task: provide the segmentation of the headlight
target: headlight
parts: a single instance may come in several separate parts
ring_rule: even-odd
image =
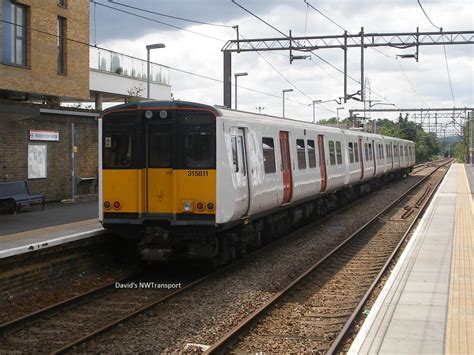
[[[202,211],[203,210],[205,205],[204,204],[204,203],[200,201],[196,203],[196,208],[198,211]]]
[[[192,201],[184,201],[182,207],[183,211],[188,212],[192,212],[193,210],[193,205]]]
[[[207,203],[207,208],[209,211],[213,211],[215,207],[214,203],[210,202]]]
[[[105,209],[110,209],[111,205],[112,204],[108,201],[105,201],[103,205]]]

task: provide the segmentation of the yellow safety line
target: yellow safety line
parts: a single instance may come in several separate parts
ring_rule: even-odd
[[[474,354],[474,221],[474,208],[464,165],[459,165],[458,188],[456,198],[456,207],[450,282],[448,312],[448,319],[446,335],[445,352],[448,354]]]

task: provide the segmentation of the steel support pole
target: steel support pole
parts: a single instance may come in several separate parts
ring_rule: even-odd
[[[72,202],[75,202],[75,184],[76,180],[75,175],[75,127],[74,123],[71,123],[71,187],[72,199],[71,197]]]
[[[360,61],[361,67],[361,100],[364,101],[365,101],[364,78],[364,27],[361,27],[360,38],[361,36],[361,63]]]
[[[283,102],[282,111],[282,116],[284,119],[285,115],[285,93],[283,90],[282,95],[282,99],[283,97],[282,104]]]
[[[313,120],[312,122],[314,125],[315,121],[315,104],[313,101]]]
[[[343,47],[344,53],[344,103],[348,102],[347,101],[347,31],[344,31],[344,49]]]
[[[224,63],[223,76],[224,87],[223,94],[223,105],[228,108],[231,108],[232,85],[231,78],[232,74],[231,61],[231,52],[227,51],[223,51],[223,65]]]
[[[234,82],[235,88],[235,101],[234,99],[235,103],[235,110],[237,110],[237,82],[238,80],[236,75],[235,77],[235,84]]]
[[[151,49],[147,48],[147,99],[150,100],[150,50]]]

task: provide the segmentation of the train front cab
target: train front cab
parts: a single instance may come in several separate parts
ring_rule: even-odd
[[[206,254],[201,250],[191,250],[195,240],[198,249],[203,238],[208,238],[215,225],[216,195],[216,111],[208,106],[173,102],[146,102],[121,106],[104,112],[101,121],[101,206],[102,222],[105,228],[117,233],[123,238],[135,240],[144,259],[149,260],[157,260],[173,258],[173,253],[185,253],[188,257],[194,254]]]

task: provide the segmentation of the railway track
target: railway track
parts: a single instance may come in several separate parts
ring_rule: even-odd
[[[27,352],[46,352],[55,354],[62,353],[106,331],[160,303],[164,302],[180,293],[184,292],[206,278],[207,276],[188,281],[179,288],[161,288],[159,283],[148,280],[136,273],[126,278],[117,280],[77,296],[68,299],[6,323],[0,325],[0,352],[22,351]],[[165,280],[160,285],[177,285],[173,280]]]
[[[334,353],[341,345],[356,317],[361,312],[366,301],[420,216],[447,170],[446,166],[450,161],[438,162],[438,167],[385,209],[336,247],[324,258],[313,265],[286,287],[275,295],[213,344],[206,352],[211,354],[229,352],[254,352],[269,351]],[[407,210],[406,206],[414,212],[404,216]]]
[[[10,322],[0,325],[0,351],[13,351],[21,349],[27,352],[36,352],[63,353],[108,331],[130,319],[161,303],[166,302],[183,293],[213,276],[226,272],[230,267],[238,268],[239,264],[254,257],[258,253],[273,245],[284,242],[285,237],[280,239],[252,253],[215,273],[206,276],[188,280],[186,284],[177,290],[147,289],[138,291],[134,288],[120,289],[115,288],[116,282],[123,284],[135,282],[137,276],[122,279],[91,291],[56,304]],[[353,205],[350,204],[321,218],[320,222],[331,218],[334,213],[339,213]]]

